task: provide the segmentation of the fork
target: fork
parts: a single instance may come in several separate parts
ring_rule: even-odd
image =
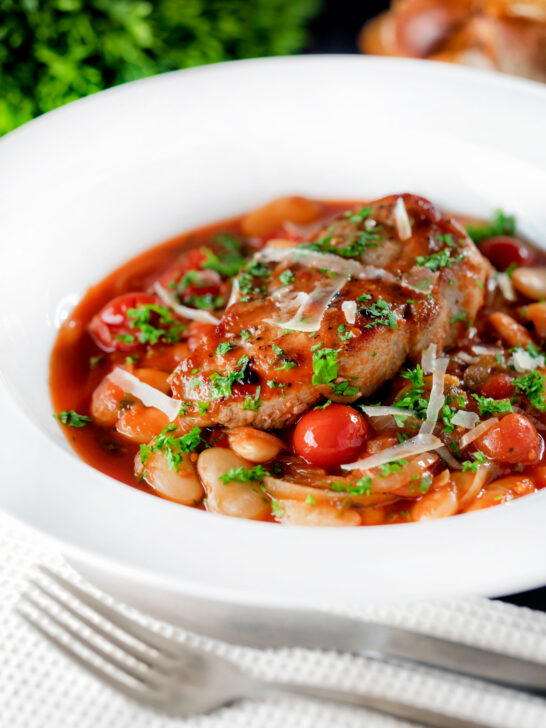
[[[287,694],[363,707],[418,724],[440,728],[486,728],[485,724],[450,716],[402,702],[373,695],[304,684],[261,680],[246,673],[233,662],[205,650],[172,640],[143,626],[46,566],[39,569],[47,581],[30,577],[29,586],[48,599],[45,605],[42,599],[37,600],[29,590],[23,593],[16,611],[26,622],[66,656],[110,687],[143,705],[177,717],[207,713],[242,699],[261,699],[272,695]],[[100,662],[84,654],[74,645],[79,645],[99,658]],[[62,637],[44,625],[44,621],[52,624]],[[78,627],[71,626],[70,621],[78,623]],[[101,647],[101,642],[110,648]]]

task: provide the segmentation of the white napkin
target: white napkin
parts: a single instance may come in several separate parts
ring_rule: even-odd
[[[62,566],[61,555],[50,541],[0,513],[0,728],[169,728],[176,726],[207,728],[350,728],[393,728],[410,724],[368,711],[291,698],[255,702],[247,701],[211,714],[186,720],[167,718],[137,706],[109,689],[71,663],[22,622],[12,611],[26,578],[36,563]],[[363,658],[300,649],[260,651],[223,645],[202,638],[188,637],[181,630],[163,625],[141,615],[136,615],[144,623],[178,639],[204,645],[230,658],[256,674],[277,679],[317,683],[393,696],[430,708],[482,721],[498,728],[543,728],[546,724],[546,701],[533,697],[455,677],[439,676],[424,668],[407,668]],[[346,611],[362,616],[546,662],[546,614],[480,598],[446,602],[401,604]]]

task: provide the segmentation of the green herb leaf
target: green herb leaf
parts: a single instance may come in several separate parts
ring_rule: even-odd
[[[60,413],[52,415],[61,423],[70,427],[79,428],[85,427],[89,423],[93,420],[88,416],[79,414],[73,410],[67,411],[61,411]]]
[[[505,215],[501,209],[496,209],[494,213],[492,221],[487,224],[479,225],[471,224],[467,226],[467,232],[474,242],[478,243],[487,238],[504,235],[513,236],[516,234],[516,225],[514,216]]]

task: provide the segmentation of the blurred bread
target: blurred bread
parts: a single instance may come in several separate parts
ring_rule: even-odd
[[[546,0],[393,0],[390,10],[373,19],[364,26],[359,37],[359,46],[362,52],[380,55],[401,56],[432,59],[478,67],[494,69],[540,81],[546,82]]]

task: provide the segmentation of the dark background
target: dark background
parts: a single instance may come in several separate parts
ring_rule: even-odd
[[[376,0],[371,0],[359,3],[354,0],[334,0],[324,3],[324,10],[310,25],[310,41],[306,49],[307,53],[354,53],[359,52],[356,43],[358,33],[365,20],[372,17],[389,6],[389,2],[383,2]],[[546,611],[546,587],[505,597],[501,600],[520,606]],[[506,538],[510,539],[510,534],[506,533]]]

